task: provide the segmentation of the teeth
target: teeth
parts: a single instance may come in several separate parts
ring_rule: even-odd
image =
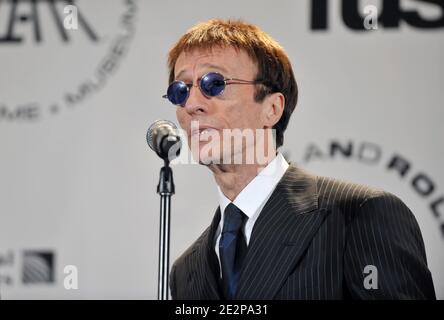
[[[205,134],[209,132],[209,129],[204,129],[200,132],[200,136],[201,135]]]
[[[204,129],[200,129],[192,132],[194,133],[191,134],[201,136],[208,135],[210,134],[212,130],[215,130],[211,128],[202,128]]]

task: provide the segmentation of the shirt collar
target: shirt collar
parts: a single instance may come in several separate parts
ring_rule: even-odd
[[[289,165],[281,153],[278,153],[274,159],[262,170],[258,174],[238,195],[233,202],[248,218],[252,218],[264,201],[269,196],[283,176]],[[224,195],[219,186],[218,185],[219,203],[221,214],[223,215],[225,209],[231,201]]]

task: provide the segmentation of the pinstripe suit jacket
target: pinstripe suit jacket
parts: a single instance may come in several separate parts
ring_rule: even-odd
[[[403,202],[393,195],[384,191],[328,178],[314,176],[297,167],[291,165],[271,195],[255,224],[241,272],[236,299],[410,299],[436,299],[431,276],[427,266],[425,251],[419,227],[412,213]],[[218,208],[211,224],[188,250],[177,259],[172,267],[170,288],[173,299],[193,300],[198,299],[223,299],[219,284],[219,266],[214,250],[214,237],[220,218],[220,209]],[[369,273],[363,269],[368,265],[376,266],[371,273],[372,277],[377,276],[377,288],[366,289],[364,282]]]

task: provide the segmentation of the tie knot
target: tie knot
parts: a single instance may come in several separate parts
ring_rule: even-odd
[[[222,232],[224,233],[226,232],[230,232],[237,233],[240,229],[246,217],[246,215],[236,206],[232,203],[230,203],[226,208],[224,212],[224,224]]]

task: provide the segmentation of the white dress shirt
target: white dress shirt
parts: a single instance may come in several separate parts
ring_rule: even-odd
[[[262,170],[258,174],[238,195],[233,201],[230,201],[223,193],[219,187],[218,188],[221,217],[218,228],[215,234],[215,249],[220,265],[219,244],[224,221],[224,213],[225,209],[231,202],[243,212],[248,218],[248,219],[243,228],[247,246],[248,246],[254,225],[262,210],[278,183],[285,173],[289,166],[289,165],[281,153],[278,153],[274,159]]]

